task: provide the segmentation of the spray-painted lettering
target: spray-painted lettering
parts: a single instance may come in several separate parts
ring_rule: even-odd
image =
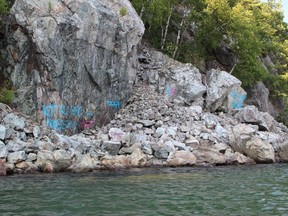
[[[66,118],[73,117],[79,117],[84,115],[90,118],[94,116],[93,112],[90,112],[84,113],[82,107],[78,105],[72,106],[64,105],[50,104],[48,105],[44,105],[42,110],[46,123],[47,126],[57,131],[62,131],[67,129],[71,129],[75,130],[78,126],[83,128],[84,129],[92,128],[95,122],[94,119],[92,122],[92,120],[84,122],[80,121],[81,122],[73,121]]]
[[[107,106],[115,108],[120,109],[121,105],[121,102],[119,100],[117,101],[108,100],[107,102]]]

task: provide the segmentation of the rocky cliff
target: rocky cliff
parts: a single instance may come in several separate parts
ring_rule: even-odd
[[[144,32],[144,27],[142,22],[128,0],[96,0],[87,0],[83,1],[73,0],[16,0],[10,12],[10,24],[7,48],[1,54],[7,59],[5,73],[12,82],[16,92],[14,103],[18,109],[28,115],[35,117],[43,126],[47,126],[59,132],[74,132],[107,123],[116,111],[124,104],[130,96],[136,73],[136,66],[135,49]]]
[[[0,103],[0,176],[9,173],[50,172],[70,171],[75,172],[85,172],[100,169],[161,166],[205,166],[218,165],[284,162],[288,162],[288,130],[283,124],[276,122],[272,116],[266,112],[261,112],[254,106],[248,106],[244,104],[245,92],[241,89],[239,80],[224,71],[210,70],[205,77],[196,68],[189,64],[182,64],[171,59],[158,52],[147,50],[139,55],[140,69],[137,74],[136,83],[133,88],[133,95],[129,98],[127,106],[121,108],[107,125],[90,129],[86,128],[81,133],[70,136],[64,135],[39,125],[20,113],[13,112],[6,106]]]

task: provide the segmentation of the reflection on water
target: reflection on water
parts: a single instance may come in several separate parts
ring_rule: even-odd
[[[288,165],[277,164],[275,165],[240,166],[205,168],[188,168],[142,169],[114,172],[108,171],[84,174],[48,174],[11,176],[0,179],[0,209],[1,215],[82,215],[184,215],[288,215]]]

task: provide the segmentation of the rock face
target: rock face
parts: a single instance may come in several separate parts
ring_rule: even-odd
[[[271,115],[274,116],[276,115],[276,111],[274,110],[273,106],[269,100],[269,91],[263,82],[257,82],[253,88],[249,89],[248,94],[248,98],[246,102],[247,104],[256,106],[259,110],[263,112],[267,112]]]
[[[228,95],[230,95],[230,100],[231,108],[235,109],[236,108],[241,108],[243,107],[243,103],[246,97],[246,93],[245,91],[241,89],[240,84],[241,86],[241,81],[236,78],[228,73],[224,71],[219,71],[212,69],[207,74],[207,79],[206,77],[208,87],[207,91],[206,104],[207,109],[213,112],[217,110],[220,106],[222,106],[225,100],[227,99]]]
[[[3,53],[7,60],[8,67],[5,72],[10,78],[17,92],[14,102],[20,110],[26,114],[35,115],[44,125],[61,132],[74,131],[92,128],[95,124],[100,125],[108,121],[111,117],[129,98],[136,73],[135,49],[144,32],[144,27],[142,22],[128,0],[89,0],[85,1],[69,0],[52,0],[48,2],[44,0],[16,0],[11,10],[12,27],[8,36],[12,41]],[[119,14],[122,8],[126,8],[127,14]]]

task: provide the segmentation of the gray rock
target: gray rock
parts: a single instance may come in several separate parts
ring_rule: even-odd
[[[258,125],[260,130],[271,131],[273,132],[275,130],[277,122],[276,122],[272,116],[267,113],[260,112],[255,106],[246,106],[246,107],[240,110],[235,116],[236,119],[243,123],[252,124]]]
[[[151,127],[149,126],[155,125],[155,121],[149,120],[138,120],[137,122],[142,124],[146,127]]]
[[[120,129],[116,128],[111,128],[109,131],[109,135],[111,139],[111,141],[114,141],[119,142],[123,141],[126,135],[127,134]]]
[[[36,164],[39,168],[41,171],[45,172],[49,172],[49,173],[58,171],[57,170],[57,166],[54,159],[53,154],[52,152],[43,150],[44,151],[39,151],[37,155],[37,159]]]
[[[153,153],[153,151],[151,145],[147,142],[141,144],[141,148],[144,153],[148,155],[152,155]]]
[[[14,114],[14,113],[10,113],[4,117],[3,122],[8,125],[12,126],[14,128],[18,129],[23,130],[25,126],[25,118],[21,118]]]
[[[0,176],[6,176],[7,174],[5,163],[5,161],[4,163],[1,159],[0,161]]]
[[[275,162],[275,153],[273,148],[271,144],[264,142],[261,139],[254,137],[252,139],[247,142],[244,149],[243,148],[243,153],[249,157],[253,159],[257,162],[264,163],[271,162]]]
[[[0,140],[4,140],[6,137],[6,130],[7,130],[5,126],[4,125],[0,125]]]
[[[26,151],[19,151],[17,152],[9,153],[7,159],[8,163],[15,164],[26,160],[27,156],[25,152]]]
[[[228,110],[238,109],[243,108],[244,104],[245,99],[246,101],[247,94],[244,89],[243,89],[239,86],[234,86],[230,91],[227,98],[227,106]]]
[[[150,135],[154,134],[154,131],[151,129],[150,128],[146,128],[144,131],[145,134]]]
[[[9,127],[7,128],[6,126],[6,132],[5,139],[10,139],[14,137],[15,136],[17,135],[15,135],[16,133],[16,132],[13,128]]]
[[[218,136],[222,138],[227,139],[229,137],[228,132],[226,129],[219,124],[217,124],[215,128],[215,131]]]
[[[73,172],[77,172],[78,173],[83,172],[87,172],[92,171],[100,167],[99,164],[100,163],[98,159],[95,158],[88,154],[84,155],[82,155],[78,158],[77,158],[76,162],[71,165],[68,169],[69,170]]]
[[[166,129],[162,127],[158,127],[155,132],[155,136],[158,137],[160,137],[166,133]]]
[[[219,122],[216,116],[214,115],[209,113],[205,113],[201,118],[203,119],[201,120],[204,120],[206,127],[210,129],[214,129]]]
[[[179,128],[175,127],[168,127],[166,131],[167,135],[172,136],[170,137],[175,138],[175,137],[177,133],[177,129]]]
[[[222,165],[226,163],[227,159],[227,157],[221,153],[220,153],[217,151],[212,149],[202,148],[198,148],[198,149],[193,151],[193,153],[196,157],[197,159],[197,164],[201,164],[206,163],[214,165]]]
[[[255,136],[255,132],[256,130],[250,126],[248,125],[241,124],[234,126],[232,130],[234,135],[230,135],[230,144],[235,152],[236,151],[237,151],[247,156],[260,163],[275,162],[275,155],[274,150],[271,144],[267,142],[265,142],[259,138]]]
[[[8,155],[8,150],[4,143],[0,141],[0,158],[6,158]]]
[[[190,136],[185,142],[186,145],[192,147],[194,149],[198,147],[200,143],[199,143],[198,139],[192,136]]]
[[[130,147],[124,147],[120,149],[119,153],[120,155],[125,154],[132,154],[136,148],[140,148],[141,146],[141,144],[140,143],[136,143],[134,144]]]
[[[227,98],[227,97],[234,87],[235,88],[240,87],[241,83],[241,81],[236,78],[228,73],[224,71],[219,71],[212,69],[207,74],[206,80],[208,88],[207,89],[207,95],[205,100],[206,104],[206,108],[211,111],[214,111],[221,107]]]
[[[247,104],[256,106],[260,111],[264,112],[268,112],[270,115],[275,116],[276,111],[274,109],[269,99],[269,91],[266,87],[263,82],[257,82],[252,88],[248,90],[248,98],[246,101]]]
[[[57,150],[53,152],[53,154],[55,161],[57,165],[57,167],[55,169],[58,171],[63,171],[67,169],[71,164],[71,154],[69,153],[70,152],[63,149],[59,149],[61,150]]]
[[[27,145],[27,143],[22,141],[17,138],[12,139],[14,140],[9,140],[6,146],[8,151],[12,151],[14,152],[21,151],[25,149]]]
[[[27,157],[27,161],[30,162],[36,161],[37,159],[37,154],[33,153],[29,153]]]
[[[103,151],[107,151],[110,155],[117,155],[120,149],[121,145],[121,143],[120,142],[108,141],[104,141],[102,145],[102,149]]]
[[[131,155],[131,162],[130,162],[132,166],[145,166],[147,162],[147,156],[142,152],[140,148],[136,148]]]
[[[175,166],[194,165],[196,163],[197,159],[194,154],[188,151],[179,150],[181,151],[176,151],[172,158],[168,161],[168,164],[171,166]]]
[[[167,159],[169,156],[170,151],[166,148],[162,147],[161,147],[154,152],[154,156],[159,159]]]
[[[35,138],[38,138],[41,134],[41,130],[39,126],[34,126],[33,129],[33,134]]]
[[[206,87],[203,85],[201,75],[198,69],[194,67],[190,64],[184,64],[180,65],[176,65],[171,67],[170,70],[173,75],[172,78],[177,86],[177,89],[175,89],[178,95],[182,96],[188,102],[194,102],[199,100],[200,99],[201,101],[202,96],[206,91]]]
[[[60,132],[73,132],[92,128],[94,124],[100,125],[107,122],[121,106],[132,92],[132,85],[135,78],[137,65],[136,48],[144,32],[144,25],[129,1],[123,0],[112,2],[107,0],[99,1],[89,0],[80,2],[76,0],[68,1],[53,0],[51,10],[46,0],[35,1],[31,0],[24,1],[16,0],[10,11],[11,18],[19,28],[10,29],[6,37],[13,38],[13,42],[7,46],[7,71],[18,93],[14,101],[19,109],[30,115],[38,115],[46,126]],[[123,8],[127,8],[127,14],[123,17],[119,12]],[[37,112],[42,108],[41,115]],[[27,47],[34,47],[28,50]]]
[[[38,148],[42,151],[49,151],[51,152],[55,150],[56,148],[54,144],[50,142],[42,141],[38,141],[37,140],[36,145],[40,147]]]
[[[175,147],[179,150],[189,151],[187,150],[189,150],[185,144],[186,143],[182,143],[180,142],[174,141],[173,143]]]

